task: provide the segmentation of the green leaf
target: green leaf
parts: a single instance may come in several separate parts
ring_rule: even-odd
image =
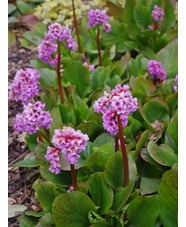
[[[133,14],[136,3],[136,0],[127,0],[125,1],[124,16],[124,22],[128,23],[126,24],[135,23],[134,17]]]
[[[14,4],[10,3],[8,3],[8,15],[9,15],[16,10],[16,6]]]
[[[105,46],[110,47],[114,45],[115,43],[116,47],[116,51],[119,52],[124,52],[128,50],[128,46],[127,48],[123,43],[128,40],[128,36],[127,32],[125,28],[125,24],[118,21],[112,21],[110,22],[111,26],[111,32],[107,34],[104,32],[102,35],[101,41]]]
[[[160,61],[162,63],[163,67],[167,73],[167,79],[171,78],[175,78],[175,76],[178,72],[178,40],[176,39],[174,40],[162,49],[157,53],[157,61]]]
[[[95,90],[98,88],[101,88],[102,89],[107,79],[107,78],[109,75],[110,66],[109,66],[105,68],[106,67],[100,67],[100,66],[96,68],[92,74],[92,89]]]
[[[57,77],[57,75],[55,71],[54,70],[50,70],[46,68],[45,68],[43,69],[42,69],[39,71],[40,77],[39,81],[42,86],[51,86],[55,87],[55,83],[56,85],[55,81]]]
[[[24,215],[22,217],[18,218],[18,219],[20,223],[20,227],[35,227],[38,222],[38,218]]]
[[[113,136],[112,136],[108,133],[104,133],[100,135],[94,140],[94,142],[93,143],[98,147],[106,143],[112,142],[113,144],[115,141],[115,140]]]
[[[169,108],[167,104],[163,99],[156,97],[154,98],[153,98],[144,105],[143,108],[144,115],[148,122],[152,123],[156,121],[157,120],[165,120],[169,119]]]
[[[65,82],[69,81],[71,84],[76,86],[76,91],[78,92],[79,96],[83,98],[90,90],[90,74],[89,70],[85,67],[83,66],[82,62],[74,60],[71,60],[65,69],[64,68],[63,74],[63,78]]]
[[[39,223],[34,227],[42,227],[51,226],[55,226],[55,224],[51,213],[46,213],[43,217],[39,219]]]
[[[157,198],[159,202],[161,207],[159,216],[163,226],[168,227],[173,227],[178,226],[178,174],[176,170],[175,169],[171,169],[173,170],[168,171],[163,175],[158,191],[158,198]]]
[[[84,164],[89,157],[93,152],[93,147],[95,147],[95,146],[92,142],[88,141],[87,144],[86,149],[80,153],[80,157],[81,156],[79,160],[78,158],[78,162],[82,164]]]
[[[91,137],[95,135],[96,135],[97,132],[101,130],[103,130],[102,126],[98,125],[98,123],[94,120],[89,121],[83,120],[83,121],[80,125],[75,128],[75,130],[79,130],[83,132],[81,133],[85,133],[88,134],[89,137]]]
[[[134,18],[137,26],[140,28],[144,29],[148,29],[148,26],[151,24],[152,20],[151,11],[146,7],[142,5],[139,5],[135,7],[134,12]]]
[[[25,48],[31,50],[32,50],[33,46],[32,43],[27,40],[28,39],[23,38],[19,38],[20,45]]]
[[[115,211],[119,212],[122,208],[127,202],[132,192],[134,187],[134,183],[131,183],[131,184],[123,188],[119,188],[115,194],[114,197],[112,209]]]
[[[94,224],[90,225],[90,227],[113,227],[113,225],[108,223],[109,222],[104,221],[100,221]]]
[[[58,196],[55,200],[53,204],[52,214],[57,227],[62,227],[60,226],[67,227],[75,227],[73,226],[80,227],[86,227],[90,225],[90,223],[88,219],[88,215],[89,211],[96,211],[96,207],[94,203],[90,200],[90,198],[83,193],[78,191],[74,191],[69,193]],[[82,206],[79,205],[82,204]]]
[[[24,214],[28,216],[37,217],[42,217],[46,214],[45,213],[44,211],[39,212],[29,211],[25,211]]]
[[[157,178],[151,178],[143,177],[141,178],[140,189],[140,194],[143,195],[150,194],[158,191],[159,183],[160,185],[161,180]]]
[[[8,34],[8,48],[10,48],[15,42],[15,34],[14,33],[9,31]]]
[[[178,161],[178,157],[174,152],[171,147],[167,146],[168,145],[163,145],[163,144],[158,147],[158,146],[154,141],[150,141],[148,144],[147,148],[148,152],[153,159],[158,163],[165,166],[171,166]]]
[[[22,14],[28,14],[32,12],[32,10],[30,6],[28,6],[30,5],[21,0],[17,0],[16,3],[17,6],[19,10]]]
[[[111,156],[111,157],[108,161],[105,167],[104,176],[105,180],[110,186],[116,190],[119,187],[123,187],[124,181],[124,172],[122,155],[121,151],[119,151],[117,152]],[[131,154],[128,154],[129,173],[129,178],[130,180],[134,180],[136,178],[137,172],[136,166]]]
[[[173,120],[172,120],[168,126],[167,130],[165,134],[165,144],[166,144],[172,147],[177,155],[178,151],[178,115],[176,115]]]
[[[117,19],[123,20],[124,13],[124,9],[113,2],[112,1],[108,1],[106,2],[108,9],[109,7],[109,12],[108,10],[109,15],[115,16],[113,17]]]
[[[151,197],[145,197],[141,196],[132,200],[130,203],[127,211],[128,221],[127,225],[130,226],[140,227],[149,226],[153,226],[159,214],[160,207],[158,202],[155,198]]]
[[[91,180],[89,188],[90,193],[92,197],[92,201],[96,204],[95,205],[99,207],[98,210],[99,213],[103,213],[103,212],[111,207],[113,200],[113,192],[111,187],[107,185],[104,179],[103,174],[104,173],[96,172],[98,173],[94,173]]]
[[[56,129],[62,129],[64,125],[62,124],[60,110],[59,111],[59,106],[58,106],[56,107],[55,107],[51,110],[50,115],[51,113],[51,118],[53,118],[53,121],[50,125],[49,132],[50,130],[50,136],[53,136],[55,128]]]
[[[174,2],[171,0],[165,0],[163,1],[164,15],[164,21],[162,23],[162,32],[164,32],[168,29],[175,25],[176,20],[175,15]]]
[[[93,148],[94,153],[95,152],[98,151],[102,153],[104,157],[108,160],[113,154],[114,150],[113,152],[114,148],[113,150],[113,143],[109,142],[111,143],[108,143],[104,144],[99,147],[97,147]]]
[[[62,122],[65,124],[69,123],[71,118],[71,113],[67,107],[65,106],[67,105],[61,104],[59,105],[59,109],[61,117]]]
[[[31,135],[27,135],[25,138],[26,141],[29,149],[34,152],[38,144],[37,141],[37,133],[35,133]]]
[[[15,16],[12,16],[8,17],[8,24],[13,24],[19,21]]]
[[[45,212],[51,212],[52,210],[52,205],[55,198],[61,194],[55,189],[57,189],[56,185],[51,182],[44,181],[46,182],[38,183],[37,184],[35,188],[33,184],[33,188],[35,189],[35,196],[38,200],[43,208],[44,208]]]
[[[35,159],[27,159],[17,162],[11,166],[27,167],[38,167],[39,166],[37,162],[36,163]]]
[[[149,138],[149,130],[147,130],[143,132],[136,146],[136,150],[137,152],[144,147],[145,143],[148,142]]]
[[[147,80],[143,77],[139,78],[132,76],[131,76],[130,80],[130,84],[133,90],[140,90],[140,92],[142,92],[145,97],[145,95],[149,95],[154,91],[155,91],[156,88],[151,80]]]

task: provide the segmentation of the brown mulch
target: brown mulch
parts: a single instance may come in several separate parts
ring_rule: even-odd
[[[14,130],[14,122],[16,114],[21,113],[23,109],[21,102],[16,102],[9,100],[8,103],[9,106],[8,111],[8,119],[9,117],[8,126],[8,189],[9,205],[16,204],[24,205],[29,208],[26,210],[39,211],[42,209],[34,196],[34,190],[32,189],[32,185],[37,178],[38,177],[38,173],[37,169],[33,169],[16,167],[12,167],[12,163],[13,164],[24,159],[26,155],[32,153],[28,148],[25,139],[25,133],[19,133]],[[8,51],[8,84],[12,84],[16,71],[22,68],[31,67],[29,63],[31,59],[34,59],[37,54],[37,49],[33,48],[31,51],[24,48],[20,46],[18,39],[16,36],[16,41],[15,45],[11,47]],[[18,227],[19,223],[16,218],[21,215],[16,215],[15,217],[9,218],[8,223],[8,227]],[[16,34],[20,34],[27,30],[25,28],[21,28],[11,29]]]

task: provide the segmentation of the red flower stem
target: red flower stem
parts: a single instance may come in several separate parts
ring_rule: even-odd
[[[100,48],[100,42],[99,38],[100,34],[100,29],[98,24],[97,38],[97,44],[99,59],[99,65],[102,66],[102,60]]]
[[[157,30],[158,28],[158,22],[156,21],[155,23],[154,30]]]
[[[46,137],[48,136],[45,136],[40,130],[39,134],[40,132],[40,135],[42,135],[41,139],[42,137],[51,145],[49,146],[53,146],[53,145],[50,140],[50,139]],[[43,142],[43,141],[42,140],[42,142]]]
[[[157,78],[155,74],[154,77],[153,82],[155,86],[157,82]]]
[[[73,182],[74,191],[77,191],[78,189],[76,177],[75,169],[74,164],[70,164],[71,170],[72,184]]]
[[[122,122],[120,118],[120,115],[117,115],[119,130],[120,139],[121,143],[121,147],[123,159],[124,173],[124,187],[128,185],[129,179],[129,175],[128,160],[126,151],[125,142],[123,130],[122,126]]]
[[[67,98],[67,100],[69,96],[68,91],[66,87],[64,87],[65,93]]]
[[[60,70],[61,64],[61,57],[60,48],[60,44],[58,41],[58,57],[57,70],[58,84],[60,96],[61,101],[62,105],[64,102],[64,98],[62,85],[61,80]]]
[[[38,138],[40,142],[44,142],[43,141],[40,131],[37,131]]]
[[[74,0],[72,0],[73,15],[74,19],[74,23],[76,31],[76,34],[78,42],[79,53],[82,53],[82,50],[80,41],[78,28],[77,23],[75,9]]]
[[[115,137],[115,153],[119,150],[118,141],[118,139],[116,135]]]
[[[48,139],[50,140],[50,134],[49,129],[44,128],[45,133]]]

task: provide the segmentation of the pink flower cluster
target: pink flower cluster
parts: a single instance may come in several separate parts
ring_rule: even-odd
[[[58,45],[53,42],[60,42],[65,41],[65,47],[71,49],[69,50],[74,51],[77,49],[77,45],[75,41],[72,37],[71,33],[71,29],[68,28],[68,26],[61,26],[63,25],[56,23],[52,23],[54,24],[49,25],[48,29],[48,33],[47,33],[42,41],[42,42],[38,47],[38,56],[44,63],[49,64],[53,67],[56,67],[58,60],[58,54],[56,54],[53,56],[52,57],[53,53],[57,51]]]
[[[29,103],[27,106],[25,106],[23,111],[22,114],[17,114],[16,117],[14,126],[16,131],[20,132],[22,131],[26,131],[30,133],[28,134],[32,134],[35,133],[42,128],[44,128],[48,129],[53,120],[54,119],[50,118],[50,114],[49,111],[44,111],[45,107],[45,103],[42,104],[38,101],[34,104]]]
[[[161,8],[156,5],[155,4],[153,11],[152,12],[152,16],[155,21],[157,21],[161,22],[165,19],[163,18],[164,16],[164,9]]]
[[[62,131],[62,133],[60,129],[56,129],[54,132],[54,137],[53,135],[52,141],[54,145],[57,149],[59,149],[62,154],[66,155],[65,160],[71,164],[75,164],[80,157],[81,156],[77,154],[81,152],[86,148],[88,139],[90,138],[86,135],[88,134],[84,134],[79,130],[75,131],[73,128],[69,127],[63,127]],[[49,156],[47,156],[47,157],[49,161],[51,157],[51,161],[53,162],[53,156],[57,153],[59,157],[59,153],[55,150],[56,151],[52,150],[49,149]],[[58,163],[59,165],[58,158],[55,159],[55,165],[57,169],[58,167]],[[51,163],[52,167],[51,169],[53,168],[54,164]]]
[[[176,75],[175,80],[176,84],[178,85],[178,75]],[[175,86],[174,87],[174,91],[177,92],[178,90],[178,86]]]
[[[12,100],[17,102],[17,101],[21,100],[24,105],[26,105],[30,102],[28,100],[33,98],[38,91],[39,93],[38,84],[38,80],[40,77],[40,76],[37,71],[37,70],[29,68],[27,68],[24,70],[22,69],[18,70],[14,78],[14,82],[9,86],[10,93],[9,94],[9,98]]]
[[[90,65],[89,66],[87,62],[84,62],[83,65],[87,68],[88,68],[90,72],[92,72],[96,69],[95,68],[94,64]]]
[[[119,130],[118,124],[117,115],[119,115],[121,120],[122,120],[122,126],[125,127],[128,123],[128,115],[137,110],[138,106],[137,98],[133,98],[130,91],[129,90],[130,87],[127,85],[123,85],[125,86],[121,87],[121,84],[118,84],[114,90],[113,88],[110,95],[106,92],[104,92],[104,96],[100,98],[95,102],[94,106],[95,112],[102,113],[103,115],[102,120],[103,118],[103,125],[104,129],[108,131],[113,136],[117,134]]]
[[[167,76],[167,74],[164,69],[161,63],[162,62],[160,62],[153,60],[149,60],[148,65],[148,70],[151,76],[151,79],[154,79],[155,77],[161,81],[165,80]]]
[[[155,24],[153,24],[149,25],[149,29],[151,30],[155,30],[158,29],[158,25],[157,22],[161,22],[160,23],[164,20],[163,16],[164,18],[164,9],[160,8],[156,5],[155,5],[151,15],[152,15],[153,18],[155,22]]]
[[[111,25],[107,23],[108,19],[108,17],[105,11],[105,10],[96,9],[96,10],[91,9],[88,13],[88,20],[89,18],[88,25],[88,26],[91,30],[91,28],[96,26],[98,24],[99,26],[102,22],[104,27],[104,28],[107,34],[108,33],[111,31]]]
[[[49,161],[50,161],[51,166],[50,166],[49,170],[53,173],[58,174],[60,173],[60,161],[61,151],[55,148],[51,147],[48,146],[47,149],[47,155],[45,155],[45,158]]]

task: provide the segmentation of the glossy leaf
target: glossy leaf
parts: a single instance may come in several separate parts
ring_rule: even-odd
[[[102,89],[106,81],[108,76],[109,76],[109,73],[110,67],[100,67],[100,66],[96,68],[92,74],[92,89],[95,90],[98,88],[101,88]]]
[[[143,195],[150,194],[158,191],[158,188],[161,181],[161,179],[157,178],[151,178],[143,177],[141,178],[140,189],[140,194]]]
[[[135,7],[134,12],[134,18],[136,23],[138,27],[144,29],[148,29],[148,27],[151,23],[152,22],[152,18],[150,10],[146,7],[142,5],[139,5]]]
[[[90,225],[90,223],[88,219],[88,214],[90,210],[95,211],[96,211],[96,207],[94,203],[90,200],[90,198],[83,193],[81,192],[75,191],[69,193],[58,196],[54,201],[52,211],[53,217],[57,227],[63,226],[64,227],[75,227],[73,226],[80,227],[86,227]],[[79,205],[82,204],[82,206]]]
[[[177,220],[178,214],[178,174],[176,170],[175,169],[171,169],[173,170],[168,171],[163,175],[158,191],[158,200],[161,206],[160,212],[159,216],[163,226],[168,227],[173,227],[178,225],[178,218]]]
[[[69,81],[71,84],[76,86],[76,90],[78,93],[80,97],[83,97],[89,92],[90,88],[90,74],[89,70],[85,67],[83,65],[80,61],[73,60],[72,59],[64,70],[63,73],[63,78],[65,82]]]
[[[94,143],[96,146],[100,146],[106,143],[110,142],[114,143],[115,141],[113,137],[114,136],[112,136],[108,133],[104,133],[100,135],[94,140],[93,144]]]
[[[18,219],[20,223],[20,227],[35,227],[38,222],[38,218],[24,215],[22,217],[18,218]]]
[[[148,152],[153,159],[158,163],[162,165],[169,166],[174,166],[172,165],[178,161],[178,157],[174,152],[171,147],[167,146],[168,145],[163,145],[163,144],[158,147],[158,146],[154,141],[150,141],[148,144],[147,148]]]
[[[143,132],[136,146],[136,151],[138,151],[143,148],[146,142],[148,142],[149,138],[149,130],[147,130]]]
[[[107,185],[104,179],[103,174],[104,173],[96,172],[98,173],[94,173],[90,183],[89,190],[92,197],[92,201],[96,204],[95,205],[99,207],[98,210],[99,213],[103,213],[103,212],[111,207],[113,200],[113,192],[111,187]]]
[[[31,168],[35,167],[38,167],[39,166],[37,162],[36,163],[35,159],[27,159],[17,162],[11,166],[27,167],[33,167]]]
[[[55,189],[57,189],[56,185],[51,182],[50,182],[44,181],[46,182],[38,183],[37,184],[35,188],[33,185],[33,187],[35,190],[35,196],[38,200],[43,208],[44,208],[45,212],[51,212],[52,210],[52,205],[55,198],[61,194]]]
[[[144,115],[148,122],[152,123],[156,121],[157,120],[164,120],[169,119],[169,109],[167,104],[163,99],[159,98],[152,98],[151,100],[144,104],[143,109]]]
[[[114,197],[112,208],[113,210],[118,212],[118,211],[122,209],[122,207],[126,204],[128,199],[132,192],[134,187],[134,183],[132,183],[127,186],[123,188],[119,188],[115,194]]]
[[[159,214],[160,208],[158,201],[155,198],[151,197],[145,197],[141,196],[132,200],[129,205],[127,212],[128,220],[127,226],[137,226],[139,227],[150,226],[148,227],[153,226]]]

